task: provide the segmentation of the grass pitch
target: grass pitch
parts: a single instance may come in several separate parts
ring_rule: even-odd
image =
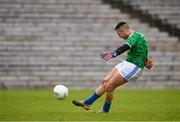
[[[57,100],[52,94],[52,89],[47,89],[45,90],[0,90],[0,121],[4,121],[6,120],[13,121],[17,120],[18,121],[34,121],[32,120],[41,121],[75,121],[119,121],[117,120],[130,121],[132,120],[137,121],[145,121],[143,120],[153,121],[157,120],[158,121],[162,120],[171,121],[176,121],[180,120],[180,90],[116,90],[115,95],[113,103],[109,114],[101,113],[95,113],[95,111],[99,110],[102,105],[104,100],[104,96],[94,103],[90,111],[86,111],[78,107],[73,106],[71,102],[74,99],[81,100],[87,98],[94,90],[71,90],[67,99],[61,100]]]

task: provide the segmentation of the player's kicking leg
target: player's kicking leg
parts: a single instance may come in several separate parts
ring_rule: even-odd
[[[106,89],[106,85],[110,80],[115,72],[114,69],[102,80],[102,82],[101,83],[96,90],[90,97],[85,100],[81,101],[74,100],[71,102],[75,105],[79,107],[81,107],[86,110],[89,110],[90,109],[90,105],[92,105],[99,97],[105,93]]]
[[[77,106],[81,107],[86,110],[89,110],[90,108],[91,107],[83,102],[85,101],[79,101],[73,100],[72,103]]]

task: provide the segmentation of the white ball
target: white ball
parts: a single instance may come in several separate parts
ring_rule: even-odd
[[[63,99],[67,97],[68,95],[68,88],[66,86],[60,85],[56,85],[53,90],[54,94],[55,97],[59,99]]]

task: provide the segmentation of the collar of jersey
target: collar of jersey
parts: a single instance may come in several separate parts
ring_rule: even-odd
[[[127,40],[133,36],[134,32],[135,31],[132,31],[128,38],[125,40]]]

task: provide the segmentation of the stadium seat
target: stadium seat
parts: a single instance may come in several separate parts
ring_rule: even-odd
[[[55,84],[65,84],[71,87],[79,88],[94,88],[101,80],[120,60],[125,59],[125,54],[116,58],[109,62],[103,62],[100,58],[98,54],[101,50],[112,50],[118,48],[119,45],[123,44],[123,40],[118,38],[114,30],[115,25],[120,21],[126,21],[134,30],[142,32],[148,39],[151,47],[149,56],[154,60],[154,66],[151,71],[145,70],[142,76],[143,77],[138,80],[144,82],[149,81],[153,82],[157,81],[168,82],[177,82],[180,78],[180,57],[180,44],[177,37],[172,37],[166,32],[161,32],[158,28],[149,26],[149,23],[143,23],[137,18],[133,18],[127,13],[123,13],[121,10],[112,8],[111,5],[105,4],[99,0],[0,0],[0,30],[1,34],[0,39],[0,87],[3,88],[20,87],[51,86]],[[137,0],[133,0],[130,4],[143,4],[144,8],[149,10],[153,13],[158,13],[159,8],[155,9],[148,7],[148,4],[152,3],[150,0],[142,3]],[[169,5],[177,5],[167,1],[164,3],[168,9],[162,16],[162,19],[165,14],[169,16]],[[175,1],[179,4],[178,0]],[[173,19],[172,22],[176,22]]]

